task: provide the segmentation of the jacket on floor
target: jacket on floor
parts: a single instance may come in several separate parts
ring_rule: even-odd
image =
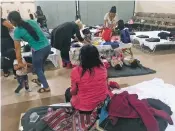
[[[60,50],[63,48],[67,48],[70,47],[71,43],[71,38],[75,38],[74,36],[76,33],[76,37],[80,40],[78,41],[82,41],[84,40],[81,36],[78,25],[74,22],[67,22],[65,23],[61,25],[60,25],[54,29],[53,30],[51,33],[51,43],[52,47],[53,47]]]
[[[138,100],[138,96],[135,94],[127,94],[129,93],[125,91],[125,92],[113,96],[109,105],[109,116],[113,123],[113,124],[117,123],[118,118],[141,118],[148,131],[159,131],[158,123],[157,122],[154,116],[157,116],[163,118],[169,122],[169,124],[173,124],[173,122],[170,116],[165,112],[161,110],[158,110],[154,108],[150,107],[146,100]]]

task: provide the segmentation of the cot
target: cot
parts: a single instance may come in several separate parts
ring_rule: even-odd
[[[145,35],[149,36],[149,38],[153,37],[154,38],[159,38],[158,35],[160,32],[162,32],[162,31],[145,31],[143,32],[135,32],[135,35],[131,35],[131,41],[133,42],[133,46],[136,46],[134,47],[138,46],[142,49],[144,50],[144,47],[147,47],[148,48],[150,52],[155,52],[156,48],[159,46],[163,47],[164,48],[168,46],[171,47],[171,46],[175,46],[175,41],[166,40],[162,39],[160,39],[160,42],[149,42],[145,40],[147,39],[143,38],[139,38],[136,36],[141,35]],[[136,40],[138,43],[138,45],[136,45]],[[167,32],[168,31],[163,31],[163,32]]]

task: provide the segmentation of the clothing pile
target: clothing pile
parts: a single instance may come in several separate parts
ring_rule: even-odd
[[[162,39],[168,40],[169,39],[171,41],[175,41],[175,32],[173,31],[169,32],[161,32],[158,34],[158,38],[159,36],[161,40]]]
[[[135,94],[128,94],[128,92],[124,91],[124,92],[119,94],[115,94],[112,98],[108,103],[104,105],[107,106],[100,111],[104,113],[102,114],[101,112],[100,118],[100,127],[108,131],[159,131],[165,131],[168,125],[168,124],[173,125],[173,122],[171,118],[172,112],[170,107],[161,101],[156,99],[147,99],[139,100],[137,95]]]

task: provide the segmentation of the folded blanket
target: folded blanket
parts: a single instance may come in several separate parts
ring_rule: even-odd
[[[158,38],[148,38],[150,39],[146,39],[146,41],[151,42],[160,42],[160,39]]]
[[[149,38],[149,36],[145,35],[139,35],[135,37],[142,38]]]
[[[136,33],[132,32],[130,32],[130,35],[136,35]]]

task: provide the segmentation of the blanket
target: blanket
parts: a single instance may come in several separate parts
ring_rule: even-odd
[[[133,68],[129,67],[125,65],[124,64],[121,70],[114,70],[116,69],[112,67],[108,68],[108,78],[122,77],[135,76],[144,75],[156,73],[156,71],[149,68],[145,67],[141,65],[139,66],[141,67]]]

